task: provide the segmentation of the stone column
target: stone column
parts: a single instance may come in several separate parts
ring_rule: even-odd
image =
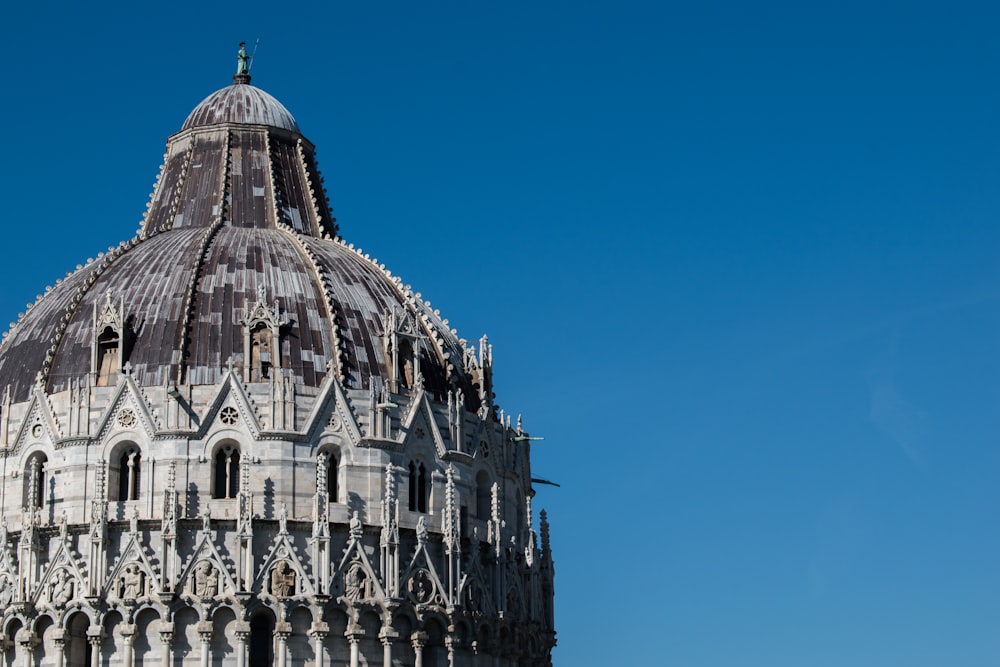
[[[287,640],[291,633],[291,625],[287,622],[277,622],[275,628],[275,636],[277,639],[276,654],[275,659],[277,667],[286,667],[287,663]]]
[[[125,667],[134,667],[134,643],[136,632],[135,624],[126,624],[122,626],[121,635],[123,643],[122,650],[122,664]]]
[[[356,635],[352,635],[348,637],[350,645],[350,667],[359,667],[360,663],[360,650],[359,644],[360,638]]]
[[[392,653],[392,643],[399,638],[399,633],[389,624],[384,624],[380,630],[379,637],[383,647],[383,664],[387,667],[391,667]]]
[[[326,667],[326,659],[324,647],[324,642],[328,635],[329,631],[329,627],[327,623],[321,622],[314,622],[308,633],[312,639],[314,644],[315,662],[315,667]]]
[[[235,650],[237,667],[245,667],[246,663],[247,645],[250,634],[249,624],[245,622],[237,622],[234,632],[237,643]]]
[[[101,653],[100,648],[104,636],[103,627],[99,625],[90,625],[87,631],[87,640],[91,646],[91,667],[101,667]]]
[[[56,667],[63,667],[65,663],[65,645],[66,631],[61,628],[56,628],[53,632],[53,640],[55,652],[55,663]]]
[[[197,630],[199,636],[201,647],[201,652],[200,661],[201,667],[210,667],[211,647],[211,642],[213,634],[213,627],[211,622],[203,621],[198,623]]]
[[[427,634],[422,631],[418,631],[411,634],[411,643],[414,649],[415,659],[414,667],[423,667],[423,662],[422,651],[428,638]]]
[[[455,667],[455,638],[450,635],[445,637],[446,649],[447,647],[448,665],[450,667]]]
[[[383,666],[391,667],[392,653],[392,646],[393,638],[384,636],[380,638],[383,646]]]
[[[162,648],[161,667],[171,667],[172,661],[172,656],[173,628],[173,623],[163,623],[160,627],[159,632]]]
[[[21,654],[24,659],[23,662],[15,660],[15,664],[20,664],[29,665],[33,661],[32,654],[34,646],[39,642],[35,634],[27,628],[23,628],[17,632],[15,640],[20,647]]]

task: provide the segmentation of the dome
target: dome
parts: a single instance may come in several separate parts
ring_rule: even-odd
[[[285,107],[272,96],[248,83],[235,83],[210,95],[197,105],[184,122],[181,130],[226,123],[231,123],[270,126],[298,133],[299,129],[295,120]]]
[[[476,380],[463,372],[464,346],[441,318],[384,266],[339,238],[310,143],[299,134],[293,117],[270,95],[246,83],[236,83],[209,96],[189,115],[182,131],[168,139],[167,153],[139,234],[82,266],[48,290],[8,332],[0,349],[0,391],[9,386],[14,401],[25,398],[40,373],[50,391],[60,391],[98,371],[96,317],[109,307],[120,315],[120,358],[141,386],[214,384],[231,365],[244,370],[245,379],[263,381],[247,336],[252,311],[267,307],[281,323],[268,364],[296,384],[318,387],[331,369],[346,387],[368,389],[372,381],[398,383],[407,372],[393,351],[387,327],[410,327],[411,377],[417,367],[424,385],[438,397],[459,389],[469,401],[485,391],[472,388]]]

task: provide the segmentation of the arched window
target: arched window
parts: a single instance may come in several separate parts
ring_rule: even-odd
[[[327,465],[327,478],[328,498],[329,502],[339,502],[338,471],[338,459],[332,454],[328,454]]]
[[[409,465],[409,511],[427,512],[429,494],[429,490],[427,476],[427,471],[423,463],[411,462]]]
[[[119,351],[121,342],[119,334],[113,327],[107,326],[99,336],[97,344],[97,386],[110,386],[116,381],[119,368],[120,355]]]
[[[214,463],[214,475],[213,498],[222,499],[232,499],[236,498],[239,488],[240,451],[235,445],[225,445],[217,451]]]
[[[117,461],[118,489],[117,500],[122,501],[138,500],[141,486],[141,454],[138,447],[131,446],[127,448],[121,455]]]
[[[480,471],[476,477],[476,516],[480,519],[487,520],[491,518],[492,506],[492,483],[487,471]]]
[[[250,352],[251,381],[259,382],[270,378],[270,371],[274,362],[273,357],[274,337],[272,331],[265,322],[261,322],[251,331]]]
[[[26,507],[42,508],[46,505],[48,472],[47,465],[47,458],[45,454],[39,452],[32,455],[28,460],[24,475],[25,482],[23,504]]]

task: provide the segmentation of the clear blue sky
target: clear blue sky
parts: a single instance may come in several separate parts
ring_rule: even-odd
[[[314,144],[345,238],[371,252],[433,302],[467,339],[488,332],[495,346],[498,402],[546,440],[533,446],[534,471],[563,485],[539,488],[535,507],[549,509],[557,560],[558,666],[657,665],[685,667],[968,667],[1000,665],[1000,85],[1000,11],[995,3],[868,2],[828,3],[499,2],[265,3],[8,3],[0,13],[0,53],[4,67],[2,178],[4,256],[0,268],[0,315],[6,323],[67,269],[134,233],[159,168],[165,139],[201,99],[230,81],[238,41],[261,38],[253,81],[285,103]]]

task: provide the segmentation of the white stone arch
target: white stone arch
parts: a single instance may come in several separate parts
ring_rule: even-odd
[[[151,459],[148,454],[148,440],[145,433],[132,430],[116,433],[106,440],[102,448],[101,459],[107,464],[106,486],[107,500],[120,502],[140,500],[143,493],[152,491],[151,484],[152,480],[150,468]],[[139,472],[138,487],[134,498],[120,498],[119,488],[121,481],[121,457],[129,448],[135,448],[139,456]]]
[[[240,469],[243,464],[256,461],[252,446],[253,440],[243,432],[233,429],[228,429],[215,433],[204,441],[202,460],[209,463],[209,478],[207,486],[210,499],[234,499],[239,490]],[[226,466],[224,471],[219,469],[220,464]],[[219,488],[221,483],[225,483],[225,489]],[[224,455],[220,460],[220,453]]]
[[[433,443],[423,442],[406,448],[400,461],[399,465],[402,470],[399,479],[398,490],[401,508],[424,514],[436,514],[441,510],[442,500],[435,492],[435,476],[441,477],[443,473],[443,468]],[[424,465],[424,484],[420,487],[420,465]],[[416,467],[416,478],[411,473],[411,464]],[[417,484],[416,495],[412,486],[415,482]],[[421,501],[421,493],[423,497],[423,505]]]
[[[33,460],[40,457],[44,458],[45,466],[43,472],[42,486],[44,490],[38,508],[47,508],[51,486],[50,482],[55,468],[55,453],[53,449],[48,443],[36,442],[26,447],[20,452],[17,467],[18,475],[22,478],[21,491],[21,507],[28,507],[31,479],[31,465]]]
[[[236,636],[240,621],[241,614],[230,605],[224,604],[213,605],[213,610],[210,616],[213,631],[210,644],[212,660],[212,664],[221,665],[233,664],[236,660],[236,653],[239,643]]]
[[[2,619],[2,625],[0,625],[0,634],[4,639],[14,641],[14,635],[21,629],[31,627],[31,621],[29,617],[20,612],[16,612]],[[20,624],[15,629],[14,623]]]
[[[133,649],[134,661],[135,665],[158,664],[162,659],[164,648],[159,632],[164,622],[164,616],[162,608],[155,604],[143,604],[134,609],[133,620],[136,626],[135,643]]]
[[[310,457],[312,461],[319,461],[321,455],[325,453],[336,461],[336,467],[330,466],[330,472],[336,471],[335,481],[328,473],[327,483],[329,502],[341,504],[346,504],[348,487],[347,482],[347,469],[353,462],[354,455],[353,448],[338,437],[325,435],[320,440],[312,449]],[[336,494],[333,493],[332,483],[336,484]]]
[[[2,632],[2,638],[8,647],[3,653],[2,658],[4,667],[12,667],[18,663],[20,648],[16,643],[17,634],[28,626],[25,617],[20,614],[16,614],[9,617],[3,621]]]

